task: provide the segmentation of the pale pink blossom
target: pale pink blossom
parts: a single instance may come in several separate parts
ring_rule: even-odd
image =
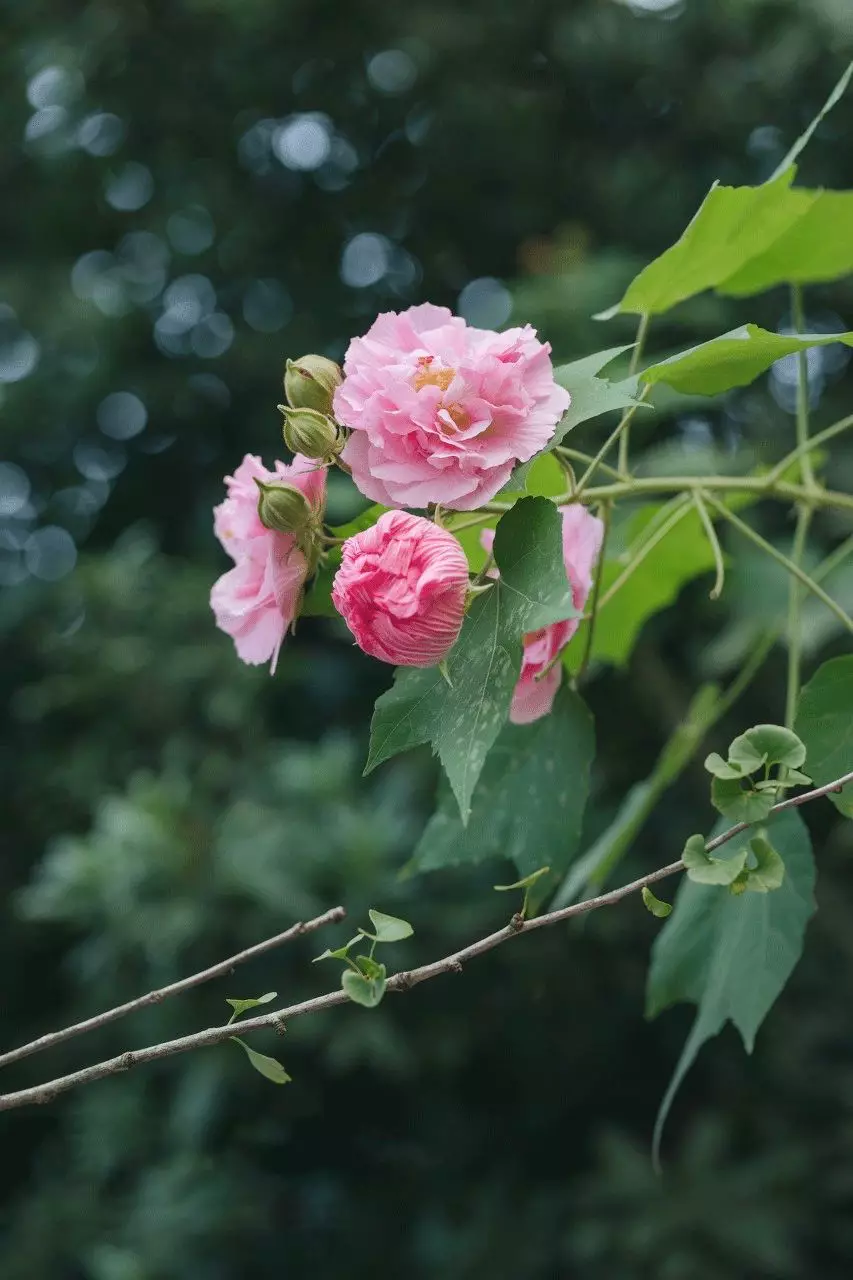
[[[402,312],[381,314],[366,334],[350,343],[344,365],[344,382],[334,393],[334,415],[352,431],[342,455],[362,493],[373,500],[390,506],[424,508],[433,503],[460,510],[473,509],[493,497],[508,479],[516,463],[527,461],[547,444],[571,399],[554,381],[549,345],[541,343],[530,325],[498,333],[469,326],[446,308],[425,304]]]
[[[509,719],[516,724],[531,723],[549,712],[562,679],[562,665],[558,656],[577,631],[580,619],[575,618],[553,624],[525,635],[521,671],[513,694]],[[583,609],[591,590],[593,569],[601,548],[604,524],[580,504],[561,507],[563,555],[574,606],[579,612]],[[485,529],[481,535],[482,545],[491,553],[495,531]]]
[[[247,454],[232,476],[226,477],[227,497],[214,510],[214,532],[236,566],[219,578],[212,588],[210,600],[217,626],[233,638],[238,656],[246,663],[254,665],[270,661],[274,673],[283,638],[298,612],[309,565],[293,534],[270,531],[259,521],[257,479],[269,484],[284,483],[300,489],[318,514],[325,503],[326,472],[313,461],[297,455],[291,465],[276,460],[272,472],[264,467],[259,457]]]
[[[350,538],[343,546],[342,561],[334,581],[331,599],[353,633],[359,647],[372,656],[397,665],[429,667],[443,660],[456,640],[462,624],[468,585],[468,566],[465,554],[455,536],[424,518],[397,510],[384,513],[371,528]]]

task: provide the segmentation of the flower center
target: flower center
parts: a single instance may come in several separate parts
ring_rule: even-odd
[[[412,384],[415,390],[419,391],[424,387],[429,385],[438,386],[442,391],[446,391],[456,375],[453,368],[432,369],[433,357],[426,356],[419,359],[419,369],[414,378]]]

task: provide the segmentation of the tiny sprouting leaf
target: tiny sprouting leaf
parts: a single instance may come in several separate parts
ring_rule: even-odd
[[[735,822],[753,823],[763,820],[769,816],[774,804],[775,791],[760,791],[753,789],[744,789],[739,780],[726,780],[715,777],[712,782],[711,793],[711,801],[715,808],[726,817]]]
[[[341,960],[347,959],[349,949],[357,942],[361,942],[361,932],[352,938],[342,947],[335,949],[328,949],[318,956],[313,958],[312,963],[316,963],[323,960],[331,958]]]
[[[240,1046],[246,1054],[250,1063],[262,1076],[276,1084],[285,1084],[290,1082],[291,1078],[280,1062],[274,1058],[256,1051],[238,1037],[234,1036],[232,1040]]]
[[[648,886],[644,886],[642,890],[642,901],[649,912],[655,917],[659,919],[664,919],[670,915],[672,911],[672,905],[657,898]]]
[[[525,889],[533,885],[542,877],[546,875],[550,872],[550,866],[545,866],[537,869],[521,879],[511,884],[493,886],[494,891],[508,891],[512,890]]]
[[[689,878],[697,883],[708,885],[731,885],[744,869],[747,857],[746,848],[734,853],[728,858],[714,858],[706,852],[704,836],[694,835],[687,840],[682,857]]]
[[[372,979],[366,978],[350,969],[346,969],[342,974],[342,987],[350,1000],[366,1008],[374,1008],[380,1003],[385,991],[386,981],[384,977]]]
[[[356,963],[363,974],[368,980],[379,979],[384,979],[386,975],[386,967],[367,955],[358,955],[356,958]]]
[[[234,1016],[239,1016],[248,1010],[258,1006],[267,1004],[276,999],[278,993],[273,991],[266,993],[260,997],[256,998],[241,999],[233,998],[226,998],[226,1002],[231,1006],[234,1011]]]
[[[412,936],[414,932],[412,925],[403,919],[395,917],[374,909],[369,909],[368,914],[376,932],[372,934],[360,929],[362,934],[378,942],[396,942]]]
[[[749,840],[749,849],[755,860],[755,866],[747,868],[745,889],[764,893],[778,889],[782,886],[785,875],[785,866],[782,857],[767,838],[766,832],[761,831]]]
[[[715,777],[725,780],[739,780],[743,778],[745,772],[742,765],[723,760],[719,753],[714,752],[708,755],[704,763],[705,769]]]

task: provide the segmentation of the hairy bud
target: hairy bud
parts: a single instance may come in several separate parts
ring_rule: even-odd
[[[325,415],[331,414],[334,391],[343,381],[342,369],[333,361],[325,357],[310,354],[295,360],[287,359],[284,380],[284,389],[288,405],[292,408],[315,410]]]
[[[279,406],[284,415],[283,437],[288,448],[294,453],[308,458],[329,461],[338,455],[343,447],[346,437],[344,431],[329,417],[315,409],[305,408],[290,408]]]

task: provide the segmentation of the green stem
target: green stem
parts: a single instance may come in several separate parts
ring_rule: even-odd
[[[591,597],[591,604],[583,654],[580,665],[573,681],[575,688],[583,676],[589,664],[592,653],[595,629],[599,610],[599,601],[605,564],[606,547],[610,530],[612,509],[611,504],[605,503],[602,508],[603,535],[597,563]]]
[[[767,477],[705,476],[679,476],[675,477],[641,477],[618,483],[593,487],[586,492],[585,503],[592,503],[611,498],[692,491],[699,488],[706,496],[710,491],[751,493],[761,498],[777,498],[789,502],[807,501],[816,506],[853,510],[853,495],[818,487],[811,491],[806,490],[803,486],[781,481],[769,482]],[[553,498],[558,505],[571,502],[571,494],[563,494]]]
[[[629,370],[629,376],[634,376],[638,370],[650,322],[650,317],[648,313],[643,313],[640,318],[635,345],[632,352]],[[623,422],[624,430],[619,441],[618,469],[623,474],[627,474],[629,459],[629,422],[634,410],[629,410],[627,415],[623,415]]]
[[[818,433],[799,444],[766,474],[766,480],[771,485],[775,484],[790,467],[799,459],[805,455],[815,451],[823,444],[853,427],[853,414],[837,421]]]
[[[593,458],[577,485],[573,493],[573,499],[577,500],[588,486],[591,479],[603,459],[616,441],[620,440],[620,470],[618,474],[624,475],[621,460],[621,444],[627,437],[631,421],[637,410],[650,390],[646,386],[637,402],[624,412],[622,418]]]
[[[793,560],[780,551],[765,539],[724,505],[709,495],[707,499],[717,511],[746,537],[784,567],[796,579],[827,606],[851,633],[853,633],[853,620],[823,588]]]
[[[654,533],[642,543],[634,558],[628,563],[623,571],[611,585],[599,602],[599,609],[604,607],[617,593],[651,552],[662,541],[690,510],[690,503],[684,494],[679,496],[672,505],[671,515],[661,523]]]
[[[808,373],[808,352],[802,349],[798,354],[798,376],[796,418],[797,438],[797,449],[801,450],[800,465],[802,480],[807,490],[816,486],[811,455],[808,445],[809,437],[809,396]],[[794,327],[797,333],[805,333],[805,322],[802,290],[800,284],[791,284],[791,305]]]
[[[703,498],[699,490],[694,490],[692,496],[694,504],[698,512],[711,548],[714,557],[716,569],[716,576],[714,585],[710,593],[710,599],[715,600],[721,596],[725,579],[725,568],[723,554],[717,534]]]
[[[560,445],[555,447],[553,451],[558,457],[562,457],[568,460],[580,462],[588,467],[593,461],[592,455],[579,450]],[[621,480],[622,476],[616,469],[603,462],[599,462],[598,466],[600,470],[616,480]]]

